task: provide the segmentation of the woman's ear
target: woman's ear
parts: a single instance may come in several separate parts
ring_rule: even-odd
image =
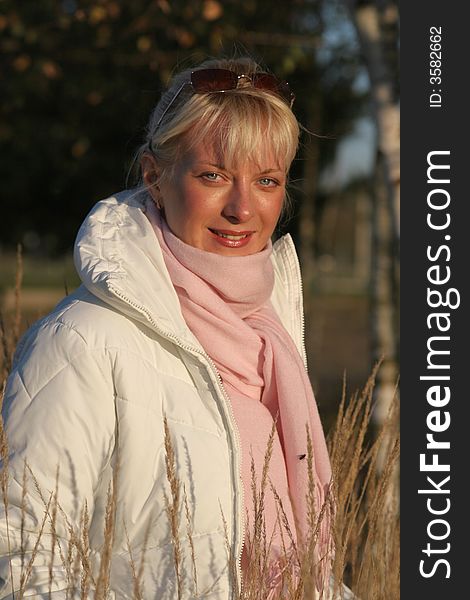
[[[154,156],[149,153],[144,153],[141,159],[141,165],[142,177],[147,190],[152,197],[158,208],[162,208],[160,188],[158,184],[160,176],[160,169]]]

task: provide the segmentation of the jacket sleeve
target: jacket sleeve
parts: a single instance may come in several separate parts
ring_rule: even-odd
[[[114,446],[115,420],[112,362],[105,350],[91,347],[71,326],[54,322],[39,327],[27,338],[7,383],[2,411],[4,423],[2,478],[2,502],[0,508],[0,598],[9,598],[22,587],[27,597],[48,598],[51,590],[53,599],[72,598],[74,583],[80,587],[80,574],[77,579],[78,547],[85,543],[82,534],[85,502],[90,519],[99,508],[96,504],[97,490],[107,486],[103,473],[108,472]]]

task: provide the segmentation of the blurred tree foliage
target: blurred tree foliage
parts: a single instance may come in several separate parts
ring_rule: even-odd
[[[293,179],[304,177],[304,164],[309,152],[316,157],[308,177],[316,177],[320,168],[334,156],[336,143],[351,127],[352,118],[362,110],[364,93],[354,88],[361,65],[356,39],[346,14],[337,0],[289,0],[274,2],[270,0],[123,0],[0,0],[0,167],[2,218],[0,222],[1,248],[11,247],[20,241],[39,252],[54,254],[70,248],[80,222],[94,202],[126,186],[126,176],[149,114],[173,71],[212,56],[249,53],[264,63],[280,77],[288,79],[297,96],[295,110],[301,122],[327,138],[311,137],[294,166]],[[306,196],[296,197],[301,206]]]

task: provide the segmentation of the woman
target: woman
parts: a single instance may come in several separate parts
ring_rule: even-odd
[[[252,563],[260,563],[266,597],[287,588],[298,558],[326,498],[331,473],[323,433],[305,368],[301,283],[298,262],[289,235],[271,245],[271,238],[285,204],[287,173],[297,150],[299,127],[291,109],[294,96],[288,85],[274,78],[249,59],[211,61],[177,75],[150,117],[146,142],[139,152],[143,185],[99,202],[87,217],[76,239],[75,260],[83,285],[26,333],[19,345],[5,395],[3,412],[9,452],[6,518],[2,519],[2,598],[23,587],[30,596],[67,598],[74,586],[84,598],[96,588],[98,597],[165,599],[199,597],[219,599],[237,598],[243,573],[248,587]],[[316,586],[323,590],[329,547],[328,524],[324,518],[316,546]]]

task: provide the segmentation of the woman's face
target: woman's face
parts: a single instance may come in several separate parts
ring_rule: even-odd
[[[226,256],[243,256],[253,254],[264,249],[276,226],[283,206],[286,182],[285,165],[276,162],[271,151],[259,152],[260,164],[248,162],[229,169],[210,145],[200,144],[185,155],[176,166],[172,177],[156,183],[159,187],[151,189],[152,194],[162,207],[170,230],[180,239],[190,245],[203,250]]]

